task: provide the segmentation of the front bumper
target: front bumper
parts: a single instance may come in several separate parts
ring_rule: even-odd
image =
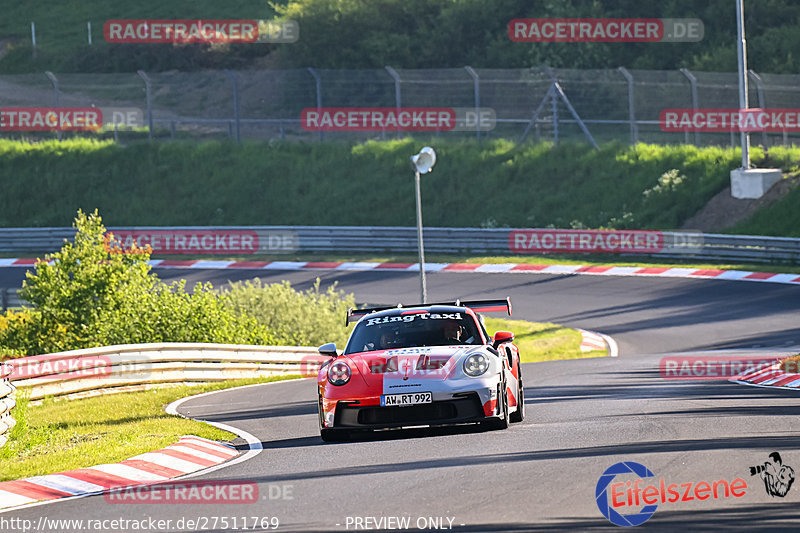
[[[452,399],[437,401],[431,403],[408,406],[398,406],[384,407],[372,405],[363,405],[341,401],[337,405],[335,412],[333,427],[373,429],[399,427],[414,425],[449,425],[463,423],[478,422],[487,418],[484,407],[477,392],[456,394]]]

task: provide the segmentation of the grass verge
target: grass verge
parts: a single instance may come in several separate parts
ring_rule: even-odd
[[[274,376],[276,377],[239,380],[192,386],[182,386],[127,393],[112,394],[73,400],[47,398],[38,405],[32,405],[21,397],[13,414],[18,423],[14,429],[8,443],[0,450],[0,481],[4,481],[109,463],[118,462],[139,454],[159,449],[174,443],[180,435],[191,434],[215,440],[231,440],[236,436],[203,423],[166,414],[164,407],[173,401],[186,396],[244,385],[284,380],[300,376]]]

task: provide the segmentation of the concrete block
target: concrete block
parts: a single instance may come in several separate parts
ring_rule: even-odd
[[[742,199],[754,199],[762,197],[770,188],[782,178],[782,173],[780,169],[736,169],[731,171],[730,175],[731,179],[731,191],[732,197]]]

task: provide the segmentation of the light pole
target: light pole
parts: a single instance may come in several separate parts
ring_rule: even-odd
[[[425,275],[424,252],[422,229],[422,215],[420,185],[420,174],[425,174],[431,171],[436,161],[436,155],[434,150],[430,147],[423,147],[419,153],[411,157],[412,163],[415,173],[416,211],[419,260],[421,301],[423,304],[427,303],[426,279]]]
[[[746,45],[744,23],[744,15],[743,0],[737,0],[737,37],[738,41],[737,46],[738,70],[739,106],[740,110],[747,109],[749,104],[748,99],[748,91],[747,68]],[[749,146],[750,144],[749,133],[741,130],[742,168],[746,170],[750,168]]]

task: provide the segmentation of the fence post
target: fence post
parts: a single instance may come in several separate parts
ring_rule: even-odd
[[[698,107],[697,81],[695,76],[689,71],[685,68],[681,68],[680,71],[688,80],[690,82],[692,102],[693,111],[697,111]],[[695,140],[695,145],[699,146],[699,132],[695,130],[694,134]],[[688,130],[687,135],[688,137]]]
[[[91,21],[87,21],[87,29],[88,39],[88,43],[91,47],[92,43],[92,32]]]
[[[553,133],[555,146],[558,146],[559,142],[559,129],[558,102],[555,90],[551,94],[551,107],[553,118]]]
[[[235,138],[237,143],[240,143],[240,119],[239,100],[238,81],[235,74],[227,68],[224,72],[232,82],[233,86],[233,100],[234,110],[235,132]]]
[[[529,132],[532,127],[536,126],[536,139],[538,142],[539,136],[538,122],[537,124],[539,114],[542,110],[548,98],[555,90],[554,84],[555,83],[551,84],[542,100],[532,115],[530,120],[518,142],[518,143],[522,143],[526,138]]]
[[[310,67],[306,68],[313,77],[315,81],[316,89],[316,107],[321,114],[322,102],[322,98],[321,79],[315,68]],[[322,129],[321,128],[318,132],[319,141],[322,142],[324,137]]]
[[[553,83],[553,97],[559,96],[577,123],[584,134],[589,140],[595,149],[600,149],[584,122],[577,113],[577,112],[572,105],[558,82],[557,81]]]
[[[756,73],[752,70],[748,70],[748,73],[751,79],[755,82],[757,90],[758,102],[759,108],[764,109],[766,108],[765,98],[762,78]],[[762,142],[765,150],[768,150],[768,140],[766,131],[762,131]]]
[[[401,79],[399,75],[396,70],[389,66],[385,66],[385,69],[388,73],[393,79],[395,84],[395,104],[397,109],[401,109]]]
[[[634,145],[638,143],[638,128],[635,117],[634,89],[633,78],[629,71],[624,67],[620,66],[618,69],[620,73],[624,76],[627,82],[628,90],[628,100],[629,116],[630,128],[631,144]]]
[[[37,57],[37,48],[36,37],[35,28],[35,24],[32,20],[31,25],[31,30],[32,50],[32,54],[34,61]]]
[[[151,96],[151,80],[143,70],[138,70],[137,73],[143,81],[145,85],[146,97],[146,107],[148,118],[148,138],[151,139],[153,138],[153,118]]]
[[[50,71],[46,71],[45,74],[50,80],[53,85],[54,91],[54,105],[56,108],[60,107],[60,99],[59,95],[60,91],[57,77]],[[58,142],[62,140],[62,133],[60,129],[56,130]]]
[[[479,77],[472,67],[468,66],[465,66],[465,69],[472,78],[474,87],[474,104],[476,116],[476,138],[479,142],[481,137],[480,133],[480,100]]]
[[[396,70],[389,66],[385,66],[385,69],[388,73],[393,79],[395,84],[395,103],[398,113],[401,108],[401,79],[399,74]],[[395,136],[399,138],[401,136],[398,128],[398,130]]]

